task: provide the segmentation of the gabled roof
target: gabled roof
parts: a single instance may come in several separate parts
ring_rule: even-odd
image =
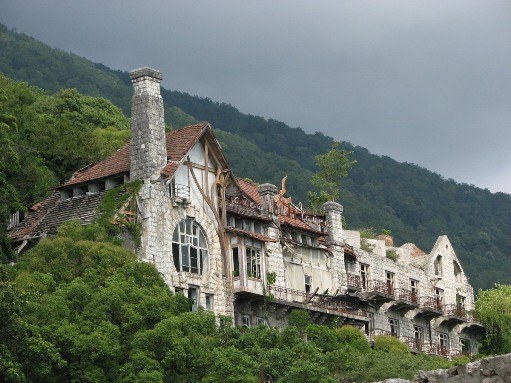
[[[240,178],[237,179],[239,185],[244,193],[253,201],[258,204],[262,203],[261,202],[261,199],[257,188],[255,185]]]
[[[207,135],[212,144],[212,148],[220,162],[227,166],[227,162],[221,151],[220,145],[214,136],[211,126],[208,123],[205,122],[177,129],[166,134],[167,164],[162,170],[162,174],[166,176],[172,176],[176,170],[179,164],[194,145],[203,135]],[[128,173],[130,169],[130,143],[127,143],[106,159],[76,172],[70,180],[58,187],[58,189],[68,186],[84,183],[117,175]]]

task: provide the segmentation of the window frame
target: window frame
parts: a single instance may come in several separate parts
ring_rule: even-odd
[[[204,231],[197,221],[191,217],[187,217],[179,222],[175,228],[172,237],[172,251],[175,269],[179,272],[188,272],[193,274],[202,275],[207,270],[209,255],[208,239]]]

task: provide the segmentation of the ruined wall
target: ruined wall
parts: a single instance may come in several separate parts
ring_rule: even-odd
[[[388,379],[378,383],[511,383],[511,354],[484,359],[470,363],[464,366],[458,366],[450,369],[429,371],[420,371],[411,381],[403,379]]]

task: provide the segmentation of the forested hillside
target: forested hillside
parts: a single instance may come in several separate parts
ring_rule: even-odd
[[[438,235],[447,234],[451,239],[467,273],[476,288],[492,286],[496,282],[511,283],[511,196],[503,193],[493,194],[486,190],[444,179],[436,174],[412,164],[399,163],[387,157],[373,155],[364,148],[345,143],[345,147],[353,151],[357,163],[344,183],[341,193],[341,202],[344,206],[347,223],[350,228],[373,227],[377,233],[383,229],[391,230],[397,243],[413,242],[426,251],[430,250]],[[217,131],[218,136],[236,174],[256,181],[278,183],[284,174],[289,175],[288,192],[297,200],[305,201],[306,191],[312,188],[309,181],[314,169],[314,156],[328,150],[334,140],[320,133],[308,134],[298,128],[292,128],[279,121],[243,114],[232,106],[179,92],[163,89],[166,122],[176,128],[198,120],[208,120]],[[59,103],[51,97],[83,97],[68,90],[52,96],[31,88],[29,93],[37,95],[34,100],[25,95],[18,101],[13,100],[9,90],[2,89],[6,100],[0,102],[0,112],[17,119],[18,131],[12,127],[8,138],[15,148],[20,143],[31,142],[25,149],[35,150],[35,161],[28,161],[21,169],[36,183],[46,180],[41,190],[60,180],[71,172],[107,153],[112,145],[128,138],[129,134],[122,116],[98,99],[88,100],[93,106],[112,114],[114,121],[98,126],[88,125],[85,140],[91,138],[94,152],[87,152],[79,138],[68,146],[64,164],[50,151],[56,148],[33,149],[55,141],[44,133],[56,124],[37,115],[52,115],[62,132],[76,127],[73,122],[77,112],[72,109],[66,120],[60,120],[60,114],[52,103]],[[61,50],[53,49],[25,35],[15,33],[0,25],[0,72],[11,78],[29,83],[52,93],[72,86],[85,95],[105,97],[128,114],[132,87],[127,73],[113,70]],[[21,198],[25,205],[41,199],[41,191]],[[25,169],[36,164],[44,177]],[[28,114],[23,105],[34,104]],[[111,144],[101,148],[94,146],[101,142]],[[19,127],[31,125],[31,129],[19,131]],[[18,176],[19,182],[28,182],[24,176]],[[81,122],[91,122],[92,114]],[[26,85],[10,85],[10,89]]]

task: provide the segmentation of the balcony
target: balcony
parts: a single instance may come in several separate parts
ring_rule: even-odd
[[[190,201],[190,187],[186,185],[174,183],[169,184],[169,190],[171,198],[173,202],[186,202]]]
[[[394,300],[394,286],[389,283],[377,280],[370,280],[367,287],[360,295],[365,298],[369,300],[377,301],[382,302],[388,302]]]
[[[402,337],[403,341],[408,344],[409,348],[412,353],[424,352],[426,348],[424,344],[423,339],[420,339],[412,337]]]
[[[359,322],[367,322],[366,314],[362,308],[356,304],[335,300],[333,296],[314,293],[310,293],[281,286],[272,285],[268,287],[274,301],[278,301],[291,306],[308,310],[320,312],[326,314],[339,316],[352,319]]]
[[[469,321],[469,316],[467,312],[464,307],[456,304],[449,304],[445,305],[444,312],[444,316],[442,322],[450,326]]]
[[[421,297],[419,301],[419,306],[417,316],[434,317],[438,317],[444,315],[444,306],[442,302],[441,298],[427,296],[425,297]]]
[[[352,292],[356,292],[361,290],[362,286],[361,281],[361,277],[358,275],[347,273],[347,285],[348,291]]]
[[[406,289],[398,288],[394,291],[395,300],[391,304],[392,309],[401,310],[406,310],[406,311],[420,307],[419,306],[419,298],[417,293]]]

